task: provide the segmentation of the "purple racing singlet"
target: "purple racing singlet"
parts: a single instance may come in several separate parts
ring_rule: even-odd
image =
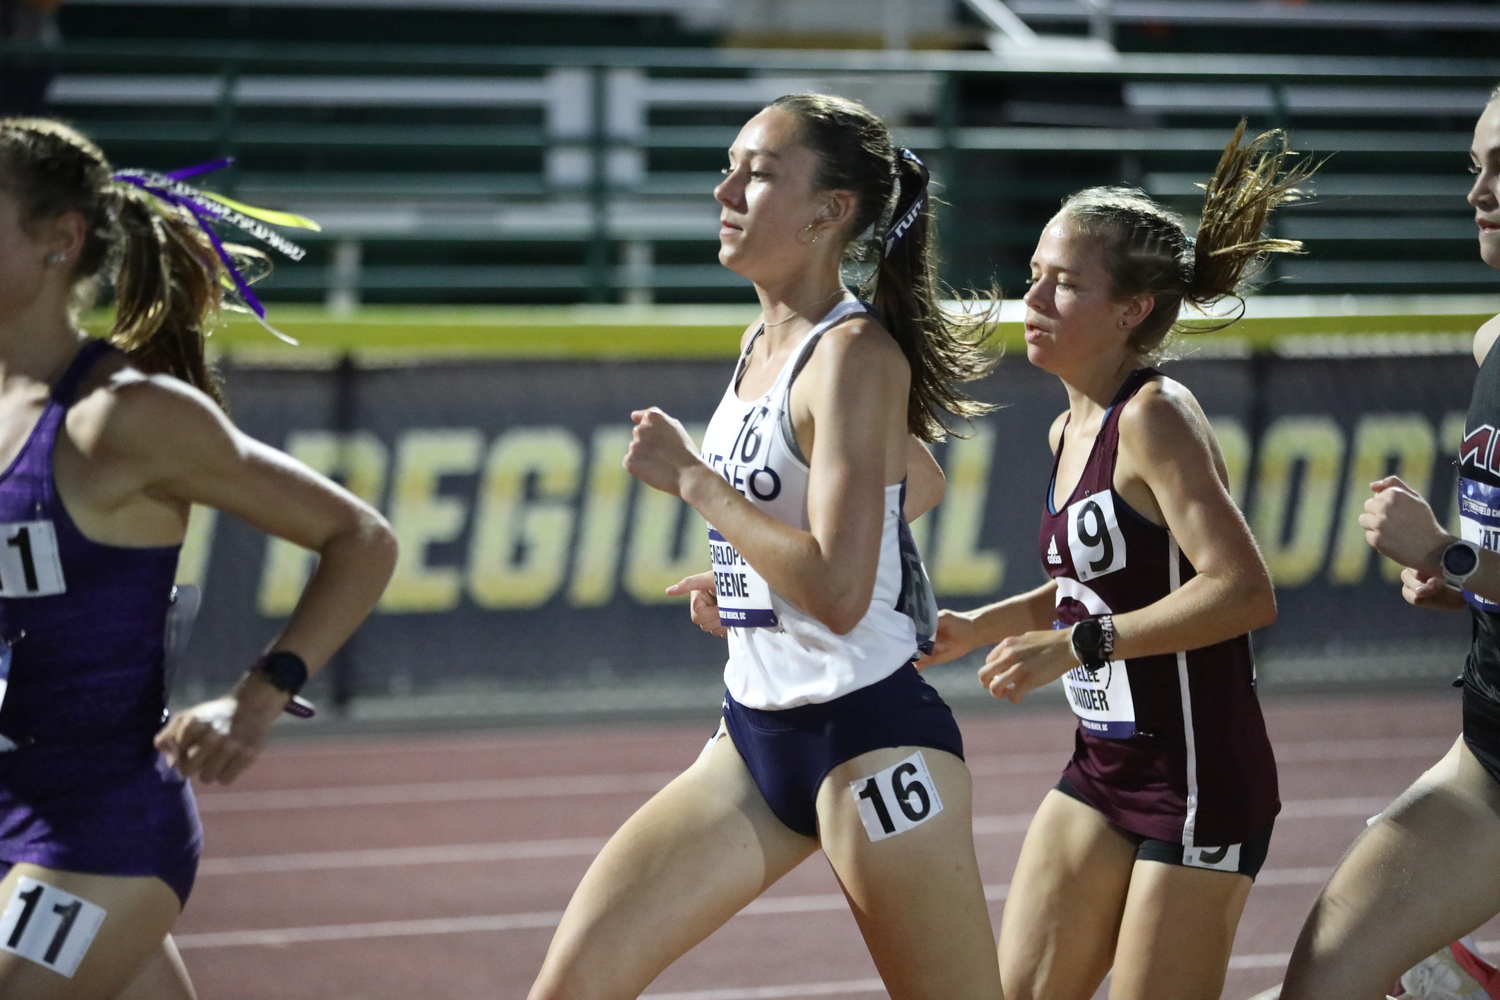
[[[1077,667],[1062,678],[1078,723],[1074,756],[1063,774],[1079,795],[1121,828],[1141,836],[1197,847],[1241,844],[1268,826],[1279,811],[1276,768],[1254,687],[1254,672],[1248,634],[1209,647],[1110,663],[1096,672]],[[1057,582],[1056,628],[1068,627],[1086,618],[1137,610],[1168,596],[1196,573],[1168,530],[1133,510],[1113,488],[1122,408],[1157,371],[1144,368],[1131,373],[1108,410],[1074,492],[1053,506],[1058,450],[1040,534],[1043,568]]]
[[[179,547],[130,548],[95,543],[80,533],[57,494],[51,465],[55,442],[81,379],[113,348],[101,340],[87,341],[54,388],[30,436],[0,481],[0,674],[5,674],[0,708],[0,860],[96,874],[161,877],[185,901],[193,883],[202,833],[189,784],[155,750],[151,741],[163,718],[165,702],[163,671],[165,621],[171,601]]]

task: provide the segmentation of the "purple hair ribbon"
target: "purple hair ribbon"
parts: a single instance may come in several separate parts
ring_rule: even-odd
[[[887,231],[883,244],[883,254],[887,256],[891,253],[895,245],[916,222],[927,203],[927,194],[930,177],[928,169],[919,157],[910,149],[902,147],[896,151],[899,157],[912,163],[917,167],[921,177],[921,187],[911,204],[892,224]]]
[[[298,341],[271,326],[266,319],[266,311],[228,252],[213,226],[214,221],[228,223],[277,250],[295,262],[304,258],[307,251],[246,213],[264,214],[282,224],[318,230],[316,223],[290,214],[268,212],[200,191],[181,181],[225,168],[233,162],[232,158],[224,158],[166,173],[137,169],[120,170],[113,174],[113,180],[136,187],[161,201],[186,211],[203,231],[226,270],[233,287],[247,308],[261,325],[276,337],[295,346]]]

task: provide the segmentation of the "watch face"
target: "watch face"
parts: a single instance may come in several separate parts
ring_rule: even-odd
[[[1443,568],[1446,573],[1453,576],[1464,576],[1470,573],[1476,568],[1478,561],[1477,553],[1466,546],[1453,545],[1446,550],[1442,559]]]

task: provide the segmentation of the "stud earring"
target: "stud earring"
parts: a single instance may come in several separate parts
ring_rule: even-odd
[[[1126,326],[1126,321],[1122,320],[1117,324],[1122,328]]]
[[[67,256],[65,252],[60,251],[56,251],[49,254],[46,259],[48,264],[56,265],[65,262]]]

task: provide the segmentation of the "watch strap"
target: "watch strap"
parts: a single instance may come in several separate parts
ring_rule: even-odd
[[[1481,557],[1481,548],[1476,543],[1463,539],[1457,539],[1445,549],[1439,561],[1445,584],[1450,588],[1457,591],[1462,591],[1467,581],[1473,577],[1479,568]],[[1456,549],[1462,549],[1471,552],[1473,557],[1473,565],[1467,572],[1459,574],[1451,572],[1448,567],[1448,555]]]
[[[308,668],[302,658],[295,653],[283,649],[265,654],[256,663],[253,669],[259,670],[269,683],[278,690],[294,696],[300,693],[308,678]]]

